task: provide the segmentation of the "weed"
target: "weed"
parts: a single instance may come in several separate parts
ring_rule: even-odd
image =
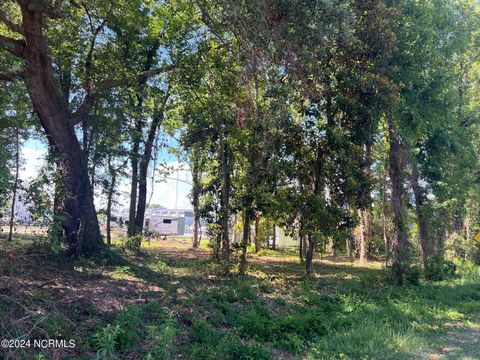
[[[97,347],[97,359],[102,360],[109,360],[115,357],[115,353],[117,342],[117,338],[121,330],[119,325],[113,326],[110,324],[98,331],[94,336],[94,340]]]

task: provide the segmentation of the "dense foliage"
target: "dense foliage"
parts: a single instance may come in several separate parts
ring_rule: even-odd
[[[234,264],[232,238],[238,237],[239,273],[245,273],[250,242],[257,250],[270,243],[275,224],[297,239],[307,274],[312,272],[315,252],[340,252],[365,259],[384,256],[396,283],[408,282],[421,266],[428,278],[436,278],[431,269],[443,268],[445,256],[479,260],[479,248],[471,239],[478,229],[478,113],[478,10],[476,4],[461,0],[437,1],[245,1],[65,1],[9,0],[0,4],[1,91],[0,204],[11,225],[14,221],[14,204],[20,190],[28,194],[49,191],[49,209],[42,209],[68,255],[92,254],[103,246],[94,199],[105,202],[102,212],[107,217],[107,244],[111,243],[110,223],[120,180],[130,179],[128,235],[137,239],[144,226],[149,177],[155,170],[161,132],[179,139],[181,156],[189,162],[194,181],[192,194],[195,216],[194,246],[198,246],[199,223],[206,221],[214,257],[223,263],[227,274]],[[43,139],[49,148],[47,173],[32,181],[33,192],[18,178],[22,142],[32,137]]]

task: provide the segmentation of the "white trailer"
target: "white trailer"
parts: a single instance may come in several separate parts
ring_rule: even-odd
[[[185,229],[185,217],[177,217],[158,215],[151,215],[145,219],[144,227],[146,232],[155,233],[161,235],[184,235]]]

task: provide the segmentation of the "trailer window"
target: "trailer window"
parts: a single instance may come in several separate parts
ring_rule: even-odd
[[[171,219],[163,219],[163,223],[167,224],[171,224]]]

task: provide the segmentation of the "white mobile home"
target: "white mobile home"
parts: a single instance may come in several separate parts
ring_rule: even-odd
[[[283,228],[279,226],[275,226],[276,240],[276,245],[278,248],[282,248],[286,249],[299,246],[299,239],[295,236],[293,237],[289,235],[285,234],[285,232]]]
[[[174,217],[166,215],[153,215],[153,214],[145,218],[144,228],[146,232],[155,233],[161,235],[184,235],[185,231],[185,217]]]

